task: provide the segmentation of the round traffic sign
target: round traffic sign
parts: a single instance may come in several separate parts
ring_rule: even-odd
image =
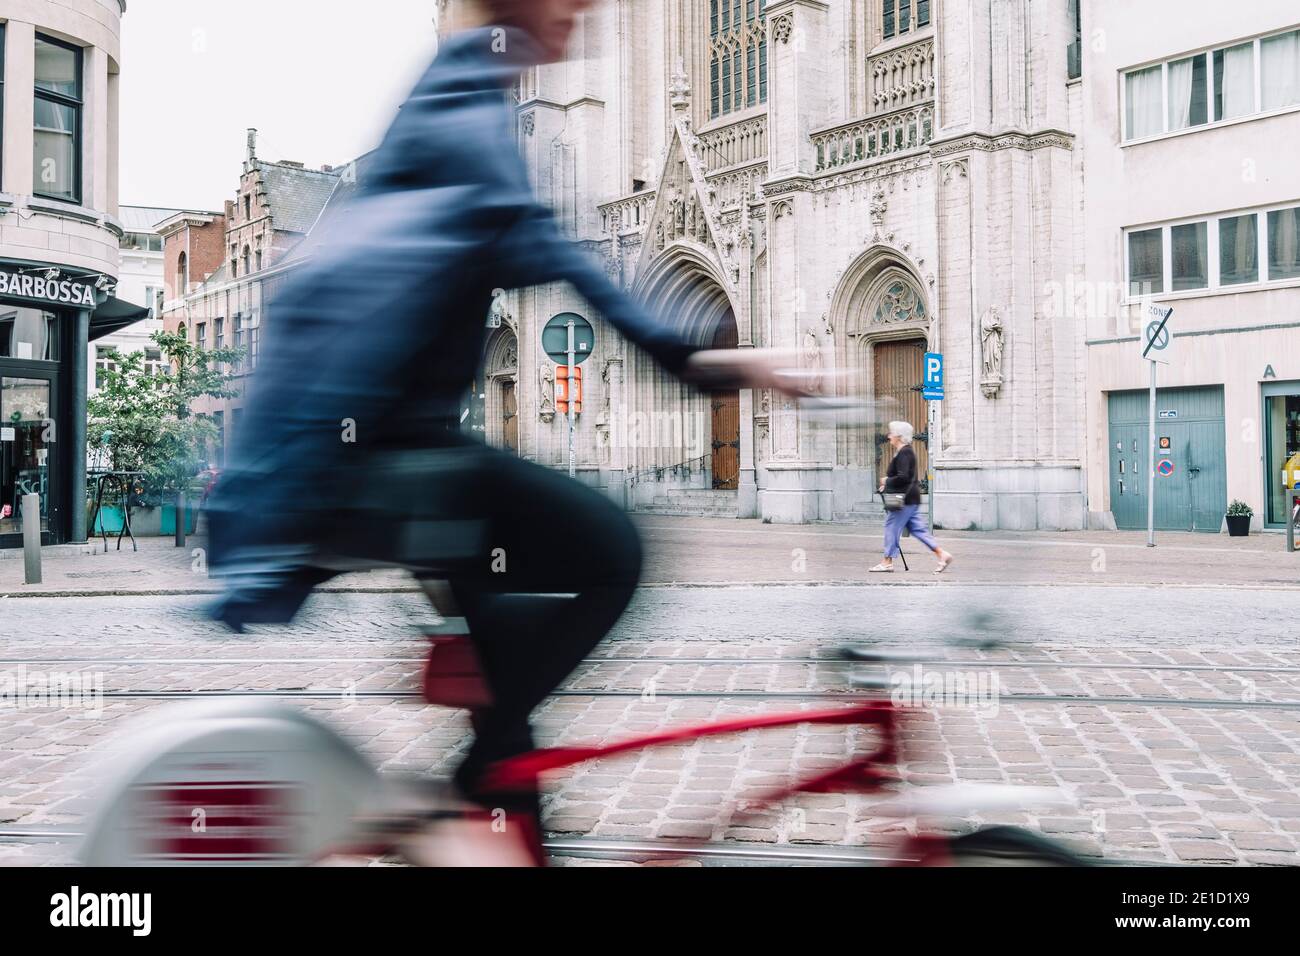
[[[542,331],[541,338],[542,346],[550,358],[560,365],[568,365],[568,333],[569,321],[573,322],[574,332],[575,363],[580,364],[594,351],[594,330],[590,322],[578,314],[565,312],[555,315],[546,324]]]
[[[1166,477],[1172,476],[1175,471],[1175,467],[1174,462],[1170,459],[1163,459],[1158,464],[1156,469],[1159,475]]]
[[[1146,338],[1151,351],[1159,351],[1165,349],[1169,343],[1169,332],[1167,324],[1153,320],[1148,325],[1146,331]]]

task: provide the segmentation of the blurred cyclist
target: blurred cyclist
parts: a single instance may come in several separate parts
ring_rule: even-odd
[[[394,496],[374,464],[395,449],[450,449],[471,473],[468,481],[430,477],[420,494],[453,502],[460,515],[486,524],[482,547],[447,575],[458,608],[466,618],[494,704],[473,716],[477,739],[455,777],[462,794],[481,803],[536,815],[536,794],[514,800],[483,792],[478,779],[492,762],[533,748],[528,715],[602,638],[623,611],[637,583],[642,560],[637,534],[627,517],[603,496],[551,470],[481,446],[458,433],[460,402],[480,364],[493,290],[568,280],[620,332],[684,380],[707,386],[788,388],[777,372],[782,356],[754,350],[705,352],[660,324],[611,284],[602,270],[562,237],[548,211],[533,200],[524,162],[515,147],[506,92],[524,68],[560,58],[577,18],[594,0],[496,0],[483,4],[483,24],[449,37],[370,161],[346,214],[327,226],[313,257],[281,288],[228,470],[213,493],[210,509],[212,567],[228,577],[226,593],[213,615],[233,627],[290,621],[314,587],[336,573],[319,554],[362,545],[367,523],[346,526],[346,512],[369,496]],[[392,540],[363,545],[371,553],[397,558]]]

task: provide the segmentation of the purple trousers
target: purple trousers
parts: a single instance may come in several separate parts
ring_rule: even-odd
[[[936,540],[932,537],[919,513],[919,505],[905,505],[901,510],[886,513],[886,519],[884,536],[885,540],[884,557],[891,558],[900,552],[899,542],[904,528],[909,529],[911,535],[932,551],[937,551],[939,546]]]

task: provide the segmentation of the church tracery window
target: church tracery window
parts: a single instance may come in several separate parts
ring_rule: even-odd
[[[918,291],[908,282],[898,279],[889,283],[881,295],[873,316],[873,324],[887,324],[911,321],[926,321],[926,312],[924,303]]]
[[[752,107],[767,101],[767,67],[766,0],[710,0],[709,45],[710,118],[716,117]]]

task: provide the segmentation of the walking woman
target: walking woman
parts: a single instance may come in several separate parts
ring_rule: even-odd
[[[902,506],[892,511],[888,502],[885,529],[884,560],[871,568],[870,572],[893,572],[893,556],[900,552],[900,539],[904,528],[908,529],[911,535],[932,551],[939,560],[933,573],[943,573],[953,561],[953,555],[942,548],[930,533],[919,513],[920,501],[920,490],[916,455],[911,446],[914,434],[913,426],[906,422],[894,421],[889,424],[888,442],[895,453],[878,490],[887,495],[902,495]]]

